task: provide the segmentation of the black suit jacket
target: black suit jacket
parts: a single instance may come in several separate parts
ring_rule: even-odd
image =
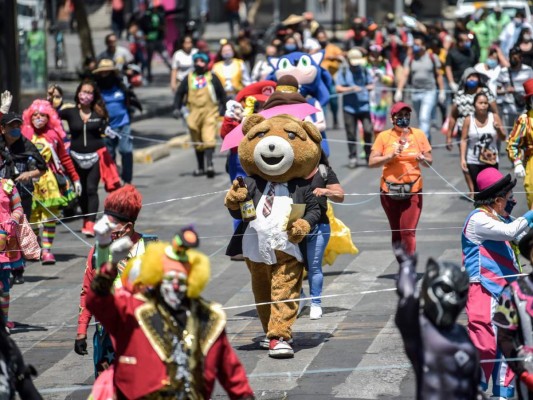
[[[311,231],[320,220],[321,212],[319,204],[315,195],[313,194],[310,182],[304,179],[295,179],[287,182],[289,194],[292,199],[294,204],[307,204],[303,218],[311,225]],[[249,193],[253,200],[256,208],[269,182],[258,176],[251,176],[244,179]],[[226,251],[226,255],[232,256],[242,254],[242,239],[248,225],[247,222],[241,221],[234,233]],[[304,260],[306,260],[306,242],[305,238],[299,245]],[[242,219],[240,210],[229,210],[232,217],[236,219]]]

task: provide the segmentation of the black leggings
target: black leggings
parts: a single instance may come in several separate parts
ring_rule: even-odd
[[[492,167],[498,169],[498,164],[493,165],[485,164],[467,164],[468,171],[470,176],[471,176],[473,183],[475,192],[479,192],[476,179],[477,179],[478,174],[483,170],[487,168]]]
[[[98,189],[100,178],[99,162],[96,162],[90,169],[83,169],[73,160],[77,172],[80,178],[82,189],[82,193],[79,200],[80,206],[83,214],[93,214],[84,218],[94,222],[96,219],[96,213],[98,212],[99,204]]]

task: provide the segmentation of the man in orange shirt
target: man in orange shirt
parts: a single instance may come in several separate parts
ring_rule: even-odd
[[[420,165],[429,167],[432,162],[431,147],[423,131],[419,129],[409,127],[412,108],[404,102],[397,102],[391,109],[391,120],[393,128],[382,132],[378,135],[373,146],[369,161],[369,167],[383,167],[380,187],[381,195],[381,202],[390,224],[393,246],[403,245],[409,255],[415,254],[416,248],[416,229],[422,209],[422,179]]]

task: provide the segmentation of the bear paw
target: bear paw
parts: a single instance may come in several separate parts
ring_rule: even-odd
[[[245,201],[248,194],[247,188],[240,187],[238,181],[234,179],[232,186],[226,195],[225,200],[225,205],[228,209],[233,210],[238,210],[240,207],[239,203],[241,203]]]
[[[297,244],[301,242],[310,231],[311,229],[310,224],[306,220],[302,219],[297,219],[292,225],[288,232],[288,240],[292,243]]]

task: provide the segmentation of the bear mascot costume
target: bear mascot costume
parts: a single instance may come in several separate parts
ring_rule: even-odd
[[[260,343],[261,348],[269,349],[269,356],[276,358],[289,358],[294,356],[291,328],[297,317],[298,301],[281,302],[299,298],[305,265],[305,236],[314,228],[320,217],[319,205],[306,178],[312,173],[319,163],[321,152],[320,143],[322,138],[317,128],[311,122],[304,122],[288,114],[282,114],[266,119],[258,114],[252,114],[243,123],[244,137],[238,148],[239,159],[248,177],[244,178],[245,188],[236,179],[225,198],[225,205],[233,218],[242,219],[240,204],[251,198],[256,209],[256,219],[247,222],[241,221],[228,246],[227,255],[243,254],[251,276],[252,288],[256,303],[273,303],[256,307],[266,337]]]

